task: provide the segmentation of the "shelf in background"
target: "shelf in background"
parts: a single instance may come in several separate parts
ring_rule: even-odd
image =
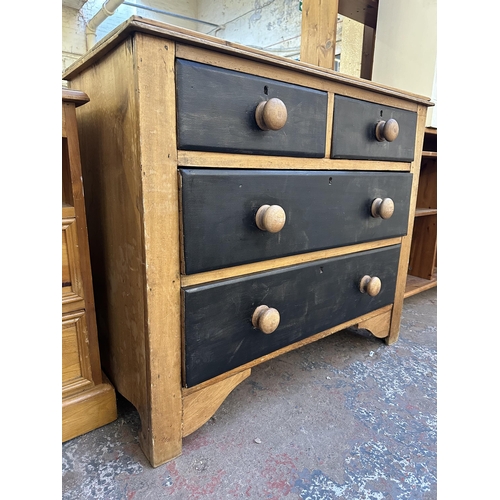
[[[413,229],[407,279],[404,298],[408,297],[437,286],[437,172],[437,129],[426,128],[424,138],[420,168],[420,172]]]
[[[437,152],[429,151],[423,151],[422,154],[422,158],[437,158]]]
[[[407,280],[404,297],[405,299],[419,293],[437,286],[437,270],[433,275],[432,279],[429,280],[410,275],[407,276]]]
[[[425,216],[430,215],[436,215],[437,213],[437,209],[427,208],[416,208],[415,213],[415,217]]]

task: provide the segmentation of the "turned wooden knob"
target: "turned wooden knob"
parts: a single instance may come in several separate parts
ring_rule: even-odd
[[[371,209],[371,215],[376,218],[379,217],[383,219],[388,219],[393,215],[395,207],[393,200],[390,198],[377,198],[372,202]]]
[[[278,130],[284,127],[287,120],[287,110],[285,104],[279,98],[272,98],[267,101],[263,101],[259,103],[255,111],[255,117],[257,124],[261,130]]]
[[[280,319],[280,315],[278,310],[269,307],[265,305],[261,305],[256,308],[252,316],[252,323],[254,327],[260,330],[265,334],[269,334],[275,331],[279,325]]]
[[[284,210],[281,206],[277,205],[262,205],[258,210],[255,217],[256,226],[263,231],[274,233],[278,232],[284,227],[286,220],[286,215]]]
[[[395,140],[398,136],[399,132],[399,125],[396,120],[392,118],[386,121],[382,121],[378,122],[376,126],[375,133],[377,140],[381,142],[386,141],[391,142]]]
[[[377,277],[371,277],[368,275],[366,275],[361,279],[359,288],[362,293],[368,293],[371,297],[377,296],[381,289],[381,280]]]

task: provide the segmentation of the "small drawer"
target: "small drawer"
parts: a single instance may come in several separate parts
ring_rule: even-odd
[[[186,150],[215,151],[235,153],[305,157],[325,157],[327,93],[260,77],[189,61],[178,59],[176,63],[177,113],[178,148]],[[260,109],[265,109],[261,123],[267,130],[259,128],[255,115],[257,106],[261,103]]]
[[[400,244],[388,247],[308,263],[240,278],[183,289],[184,311],[185,386],[191,387],[272,352],[332,327],[392,303],[394,298],[400,250]],[[372,279],[373,288],[361,292],[360,283],[366,275]],[[262,316],[256,318],[262,310]]]
[[[413,161],[414,156],[417,116],[415,112],[400,109],[342,96],[336,95],[334,101],[333,135],[331,157],[339,159],[364,159],[408,162]]]
[[[206,271],[307,252],[405,235],[407,231],[412,174],[403,172],[292,171],[193,169],[181,169],[183,244],[183,272],[187,274]],[[265,206],[281,209],[285,218],[283,227],[258,228],[257,219]],[[388,219],[372,215],[371,208],[375,199],[393,201],[394,211]]]

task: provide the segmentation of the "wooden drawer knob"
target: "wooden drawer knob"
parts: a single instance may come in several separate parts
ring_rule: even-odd
[[[393,200],[390,198],[377,198],[372,202],[371,209],[371,215],[376,218],[379,217],[383,219],[389,219],[393,215],[395,207]]]
[[[359,288],[362,293],[368,293],[371,297],[377,296],[381,289],[381,280],[377,277],[371,277],[368,275],[366,275],[361,279]]]
[[[386,141],[391,142],[395,140],[398,136],[399,132],[399,125],[396,120],[392,118],[386,121],[382,121],[378,122],[376,126],[375,133],[377,140],[381,142]]]
[[[262,130],[279,130],[285,126],[287,119],[287,110],[285,105],[279,98],[272,98],[267,101],[263,101],[259,103],[255,111],[255,117],[258,127]]]
[[[286,215],[284,210],[281,206],[277,205],[262,205],[258,210],[255,217],[256,226],[263,231],[274,233],[278,232],[284,227],[286,220]]]
[[[280,315],[277,309],[267,307],[266,305],[261,305],[256,308],[252,316],[252,323],[254,327],[260,330],[265,334],[269,334],[275,331],[279,325],[280,319]]]

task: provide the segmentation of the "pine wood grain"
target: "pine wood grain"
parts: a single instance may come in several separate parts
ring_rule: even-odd
[[[214,384],[195,390],[183,389],[183,403],[182,436],[184,437],[189,435],[199,428],[210,419],[226,398],[231,391],[251,374],[251,369],[247,369],[222,380]]]
[[[150,461],[155,467],[181,453],[180,317],[179,251],[177,234],[179,230],[177,190],[170,188],[176,184],[176,151],[175,122],[174,45],[161,39],[139,35],[120,46],[103,61],[103,76],[96,80],[90,73],[84,73],[71,84],[87,89],[92,98],[88,105],[79,109],[84,150],[85,178],[91,194],[88,201],[89,217],[92,221],[89,236],[95,257],[96,301],[100,307],[103,347],[103,365],[108,368],[113,384],[137,409],[141,418],[140,444]],[[107,295],[108,283],[117,292]],[[163,110],[152,114],[150,109]],[[113,97],[109,99],[109,88]]]
[[[307,63],[329,69],[333,69],[335,61],[335,51],[338,8],[339,0],[304,0],[302,4],[301,48],[300,55],[300,60]]]
[[[357,327],[360,328],[369,330],[375,337],[380,338],[386,338],[389,333],[391,318],[391,311],[387,311],[380,314],[372,317],[358,323]]]
[[[89,242],[92,249],[92,264],[98,325],[101,344],[101,359],[103,368],[109,375],[114,386],[141,411],[148,406],[144,391],[146,386],[145,357],[145,320],[144,275],[141,213],[137,209],[136,200],[140,199],[141,187],[140,171],[135,168],[139,161],[138,152],[135,143],[126,139],[137,134],[137,117],[136,88],[131,59],[131,43],[120,47],[103,62],[104,72],[97,81],[87,72],[71,84],[76,88],[84,88],[90,99],[89,103],[78,108],[78,119],[87,216]],[[134,350],[123,347],[127,337],[134,337]],[[112,87],[112,97],[108,97],[108,91]],[[108,286],[112,287],[115,293],[109,293]]]
[[[304,158],[260,156],[256,157],[251,155],[196,151],[178,151],[178,166],[195,167],[236,168],[246,169],[251,168],[281,170],[336,170],[359,171],[376,171],[380,170],[393,171],[410,171],[410,163],[402,162],[388,162],[364,160],[360,162],[349,160],[321,158],[316,159]],[[327,144],[331,144],[330,140]]]
[[[236,277],[279,268],[327,258],[345,255],[370,249],[380,248],[401,243],[401,237],[398,237],[343,247],[313,252],[248,264],[207,272],[181,276],[181,286],[185,287]]]
[[[147,303],[146,334],[146,366],[149,415],[143,424],[148,426],[147,433],[142,432],[142,446],[154,467],[181,453],[182,417],[181,372],[181,322],[179,240],[179,205],[177,188],[176,128],[172,126],[176,119],[176,107],[174,71],[175,47],[173,43],[146,35],[138,35],[136,42],[136,56],[138,93],[140,97],[138,119],[142,134],[140,157],[142,188],[143,233],[145,253],[145,299]],[[162,110],[155,113],[150,110]]]

